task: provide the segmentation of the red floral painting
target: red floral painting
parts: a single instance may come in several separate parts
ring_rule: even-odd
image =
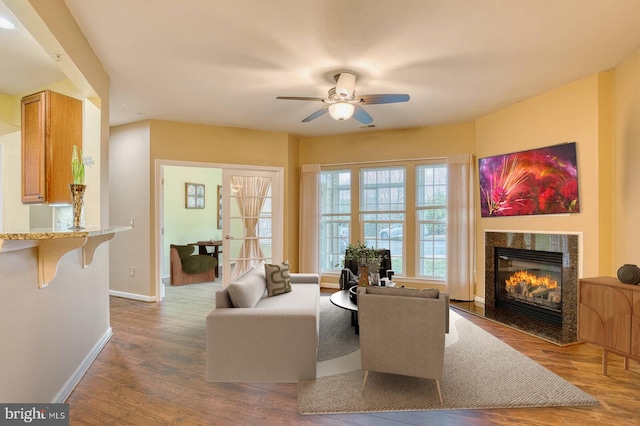
[[[578,184],[576,150],[576,142],[479,159],[479,174],[481,205],[481,216],[486,217],[572,213],[579,213]]]

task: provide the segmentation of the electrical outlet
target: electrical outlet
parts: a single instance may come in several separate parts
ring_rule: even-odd
[[[130,226],[134,227],[134,220],[132,217],[130,220]]]
[[[135,269],[134,267],[130,267],[129,269],[129,273],[130,277],[134,277],[135,275]]]

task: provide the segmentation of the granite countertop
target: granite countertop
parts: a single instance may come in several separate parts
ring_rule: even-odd
[[[60,229],[44,228],[15,231],[6,231],[0,232],[0,240],[39,240],[60,239],[89,237],[96,236],[131,230],[133,226],[128,225],[124,226],[108,226],[104,227],[94,226],[88,226],[83,229],[73,230],[75,229]]]

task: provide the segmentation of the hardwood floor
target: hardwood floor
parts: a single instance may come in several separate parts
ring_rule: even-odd
[[[297,384],[237,383],[206,383],[205,378],[205,317],[213,309],[216,284],[207,283],[175,287],[167,286],[167,297],[163,303],[147,303],[111,297],[111,321],[113,336],[68,399],[70,406],[70,425],[226,425],[230,424],[307,425],[508,425],[586,425],[597,424],[620,425],[640,425],[640,366],[633,361],[629,362],[631,371],[624,371],[621,357],[610,356],[609,376],[601,375],[601,351],[595,347],[587,344],[559,347],[523,333],[472,315],[458,311],[463,316],[598,399],[602,404],[594,407],[576,407],[443,411],[301,416],[297,412]]]

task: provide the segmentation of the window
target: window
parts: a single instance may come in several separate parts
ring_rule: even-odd
[[[371,247],[390,250],[392,267],[397,277],[401,276],[423,280],[444,280],[446,276],[447,254],[447,165],[437,160],[411,160],[383,165],[353,165],[340,170],[323,170],[320,174],[320,267],[322,273],[337,273],[341,269],[347,244],[360,241]]]
[[[360,170],[360,212],[364,233],[364,241],[366,245],[378,248],[390,249],[391,253],[392,268],[396,274],[403,274],[403,268],[404,244],[403,233],[406,216],[405,180],[406,172],[405,167],[387,167],[383,168],[365,168]]]
[[[351,198],[351,174],[349,170],[339,170],[335,171],[324,171],[320,173],[320,239],[320,271],[334,271],[340,269],[343,261],[346,248],[350,240]]]
[[[419,242],[418,254],[419,258],[417,270],[419,276],[427,278],[442,279],[446,278],[446,258],[447,236],[446,230],[447,206],[447,167],[443,164],[433,164],[416,166],[416,213]]]

